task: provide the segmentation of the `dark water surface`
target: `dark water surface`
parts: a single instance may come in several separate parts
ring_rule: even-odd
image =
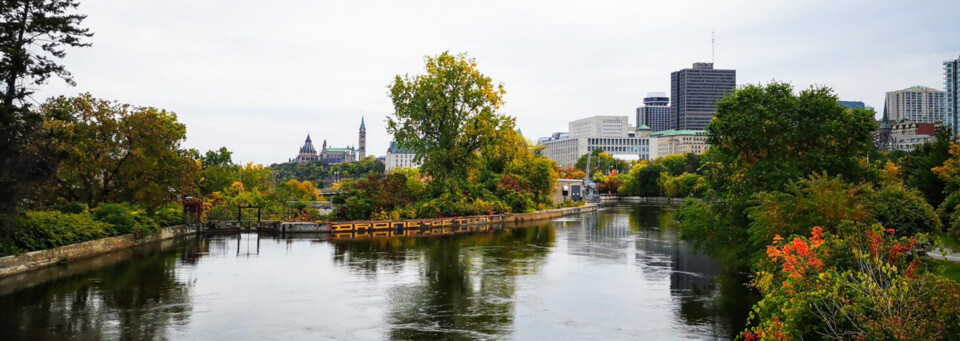
[[[741,329],[753,298],[744,286],[745,276],[723,271],[722,265],[694,252],[677,238],[672,209],[650,205],[606,208],[597,213],[563,218],[530,227],[443,237],[400,237],[354,240],[326,240],[326,236],[258,236],[254,234],[192,238],[121,252],[0,281],[0,340],[33,339],[282,339],[520,339],[524,340],[705,339],[730,339]]]

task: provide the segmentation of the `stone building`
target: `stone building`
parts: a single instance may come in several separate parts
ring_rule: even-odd
[[[667,131],[653,132],[648,135],[650,146],[650,158],[651,160],[668,155],[677,154],[682,154],[687,152],[700,154],[706,151],[709,147],[706,131],[700,130],[665,130]]]
[[[398,144],[394,141],[391,141],[385,157],[385,170],[388,171],[401,168],[415,168],[420,166],[420,163],[416,162],[415,159],[416,154],[411,151],[405,149],[399,148]]]
[[[301,163],[318,161],[318,154],[314,147],[313,147],[311,138],[308,132],[304,145],[300,149],[297,157],[293,160],[290,161],[294,162]]]

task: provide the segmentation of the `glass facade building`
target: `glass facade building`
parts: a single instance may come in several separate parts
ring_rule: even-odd
[[[953,136],[957,135],[960,124],[960,107],[958,107],[958,97],[960,97],[960,92],[957,91],[960,86],[960,62],[960,58],[943,62],[944,67],[945,87],[944,105],[945,113],[945,124],[951,128]]]
[[[643,99],[644,106],[637,109],[636,127],[648,126],[652,132],[670,130],[670,114],[669,97],[664,93],[650,93]]]

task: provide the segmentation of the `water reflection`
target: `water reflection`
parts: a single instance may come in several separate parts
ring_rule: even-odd
[[[397,271],[407,263],[416,265],[419,279],[416,283],[397,286],[388,291],[390,332],[389,337],[399,339],[496,338],[504,336],[509,330],[514,312],[513,300],[517,276],[535,273],[542,264],[556,237],[553,225],[548,225],[511,229],[454,237],[372,239],[353,241],[336,241],[336,260],[361,272]]]
[[[609,207],[600,212],[525,226],[502,226],[460,231],[418,231],[418,237],[377,237],[368,235],[212,236],[117,253],[0,282],[0,339],[202,339],[206,338],[363,339],[731,339],[741,329],[754,298],[743,284],[746,279],[704,255],[696,253],[679,239],[671,209],[652,206]]]
[[[63,277],[22,290],[0,296],[0,339],[8,340],[25,339],[165,339],[169,326],[187,324],[191,311],[190,289],[192,282],[184,282],[177,278],[175,270],[182,253],[176,249],[162,250],[171,243],[128,252],[126,259],[111,266],[97,269],[78,275]],[[86,264],[76,264],[82,268]]]

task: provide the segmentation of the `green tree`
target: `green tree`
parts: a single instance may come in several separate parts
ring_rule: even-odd
[[[765,190],[780,190],[791,181],[816,173],[824,172],[832,176],[840,176],[849,181],[858,181],[869,177],[865,158],[872,149],[872,132],[875,128],[873,111],[865,109],[851,110],[837,103],[837,98],[828,87],[812,88],[795,93],[789,84],[775,82],[765,85],[748,85],[738,89],[718,103],[715,119],[706,127],[712,152],[728,155],[737,167],[723,190],[734,189],[744,194]]]
[[[186,127],[178,122],[175,113],[148,107],[138,107],[97,99],[86,93],[76,97],[59,97],[50,99],[39,108],[44,116],[50,118],[45,123],[47,133],[55,138],[55,147],[64,157],[58,165],[55,178],[44,186],[38,196],[49,204],[58,198],[85,203],[92,207],[105,202],[130,202],[154,208],[175,198],[180,194],[192,195],[200,167],[188,151],[179,147],[186,137]]]
[[[622,195],[640,196],[651,197],[661,196],[661,188],[659,183],[661,174],[666,171],[663,166],[656,164],[637,163],[630,171],[624,184],[618,192]]]
[[[901,159],[906,184],[921,191],[926,199],[931,205],[939,206],[948,193],[960,188],[955,185],[949,188],[943,178],[934,173],[931,169],[942,166],[950,157],[950,149],[951,133],[949,127],[941,126],[936,129],[936,140],[919,146],[913,151]]]
[[[437,56],[426,58],[426,74],[414,76],[397,76],[390,88],[390,95],[395,111],[387,120],[387,130],[401,146],[415,152],[417,161],[422,163],[421,170],[443,183],[445,179],[465,179],[468,168],[476,162],[478,152],[485,144],[494,143],[495,131],[511,123],[512,119],[497,113],[503,103],[502,97],[505,92],[501,84],[494,84],[490,78],[480,73],[476,66],[476,62],[465,54],[453,55],[445,52]]]
[[[208,151],[202,156],[195,156],[200,161],[201,169],[201,176],[198,184],[198,188],[201,195],[205,195],[222,190],[228,187],[235,181],[239,180],[241,166],[232,163],[232,153],[224,147],[222,147],[215,151]]]
[[[79,27],[86,16],[72,13],[77,8],[77,2],[72,0],[5,0],[0,3],[0,50],[4,56],[0,60],[0,128],[0,211],[5,217],[0,223],[0,233],[6,232],[13,221],[9,219],[26,193],[24,186],[46,178],[53,173],[58,154],[36,146],[32,141],[38,140],[37,133],[41,128],[43,119],[39,114],[30,110],[27,98],[32,93],[35,85],[43,85],[50,77],[58,77],[70,84],[74,84],[69,72],[56,61],[66,55],[65,48],[90,46],[82,40],[93,35],[88,29]]]

